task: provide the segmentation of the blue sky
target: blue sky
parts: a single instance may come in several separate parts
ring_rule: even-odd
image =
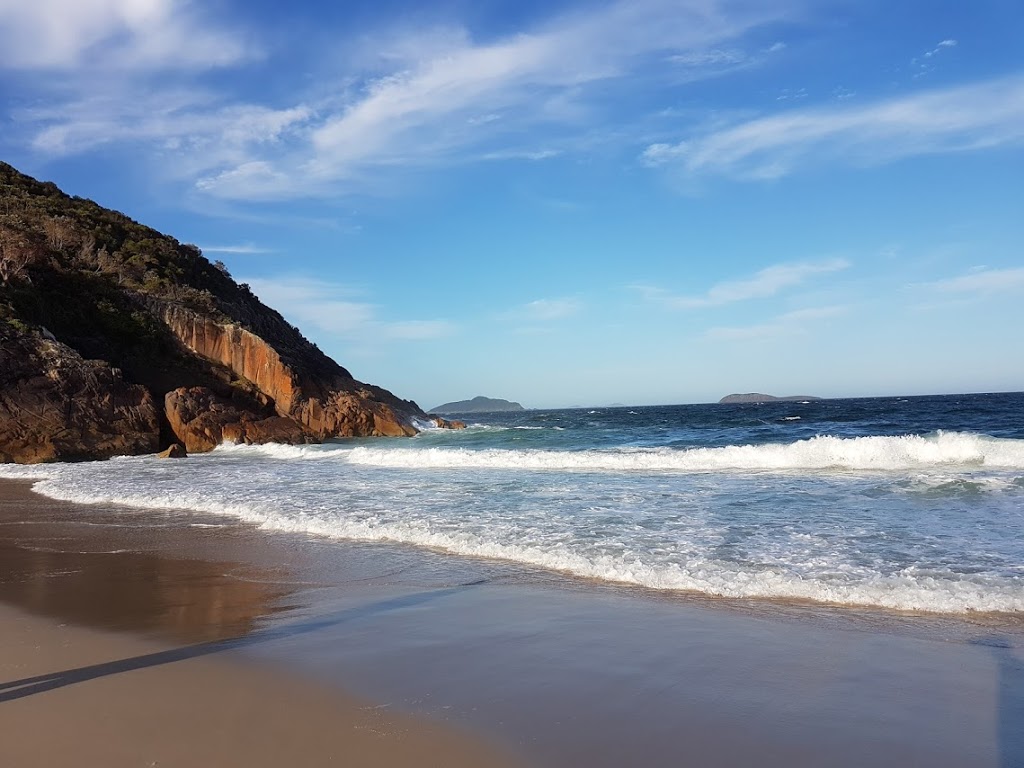
[[[28,172],[199,246],[361,379],[384,386],[427,407],[480,394],[518,400],[529,406],[706,402],[738,390],[844,396],[1024,389],[1024,45],[1024,4],[1016,0],[632,0],[628,2],[314,2],[119,0],[0,0],[0,157]]]

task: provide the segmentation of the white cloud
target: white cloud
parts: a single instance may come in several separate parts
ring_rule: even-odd
[[[796,286],[815,276],[843,270],[850,266],[849,262],[839,257],[816,262],[800,262],[776,264],[762,269],[749,278],[719,283],[710,288],[704,295],[686,296],[672,295],[663,289],[647,287],[640,288],[647,297],[674,309],[692,309],[719,306],[748,300],[773,296],[785,289]]]
[[[809,327],[818,321],[844,314],[848,308],[837,306],[806,308],[785,313],[766,323],[742,327],[718,327],[710,329],[707,333],[707,337],[714,340],[747,340],[791,336],[806,333]]]
[[[273,154],[304,129],[314,112],[310,106],[300,105],[278,110],[254,105],[218,105],[213,95],[202,89],[176,88],[133,98],[134,88],[128,84],[112,82],[107,85],[107,93],[60,104],[34,107],[16,113],[17,119],[38,126],[32,144],[36,150],[50,154],[75,154],[106,144],[153,146],[163,156],[172,159],[170,175],[189,177],[228,164],[233,166],[233,182],[251,184],[256,192],[263,186],[283,183],[285,179],[268,165],[246,161],[255,153]],[[259,179],[255,169],[261,167],[274,178]]]
[[[269,249],[263,248],[250,243],[242,243],[244,244],[226,245],[208,245],[200,246],[200,250],[204,253],[245,254],[266,254],[274,252]]]
[[[676,56],[699,56],[692,66],[718,66],[718,57],[707,53],[709,44],[735,38],[773,14],[709,13],[706,2],[677,3],[649,0],[614,3],[598,11],[565,17],[540,30],[478,45],[466,34],[451,34],[443,38],[449,44],[439,49],[431,45],[427,57],[419,57],[405,69],[391,72],[368,83],[363,92],[312,132],[312,152],[306,168],[319,178],[342,178],[367,165],[405,165],[433,161],[497,135],[522,130],[525,125],[572,122],[582,114],[575,102],[588,85],[622,77],[652,55],[663,52]],[[504,115],[500,120],[479,121],[479,115]],[[716,11],[725,3],[710,2]]]
[[[340,58],[345,70],[318,73],[315,86],[303,82],[291,103],[248,103],[227,99],[199,77],[204,71],[254,55],[241,35],[207,18],[207,10],[188,0],[0,0],[0,20],[8,20],[10,42],[40,38],[40,45],[0,48],[0,61],[18,67],[64,67],[67,76],[59,81],[40,77],[31,102],[36,106],[17,113],[16,129],[31,132],[30,142],[40,153],[82,153],[100,145],[128,142],[154,153],[175,176],[195,181],[198,191],[234,199],[268,199],[334,194],[381,183],[382,172],[485,159],[541,160],[584,147],[612,87],[625,87],[626,77],[679,77],[672,70],[686,69],[688,79],[716,76],[724,66],[750,60],[742,46],[747,32],[790,17],[792,0],[767,8],[740,0],[626,0],[586,6],[523,32],[498,39],[478,40],[464,27],[446,27],[358,37]],[[537,146],[523,148],[523,132],[535,132]]]
[[[990,269],[982,268],[963,275],[934,282],[925,286],[945,294],[983,296],[1020,291],[1024,288],[1024,268]]]
[[[691,67],[695,66],[702,67],[718,65],[736,65],[748,61],[748,55],[742,51],[734,49],[711,49],[694,51],[672,55],[668,59],[671,63]]]
[[[526,150],[508,149],[484,153],[481,157],[485,160],[522,160],[539,161],[559,156],[563,154],[563,150],[549,149]]]
[[[648,166],[673,165],[691,174],[720,174],[743,179],[767,179],[781,177],[814,162],[861,165],[884,163],[918,155],[955,152],[1024,144],[1024,76],[1017,76],[938,90],[862,105],[837,105],[793,111],[740,123],[674,144],[660,143],[649,145],[641,157]]]
[[[378,307],[371,303],[357,300],[358,296],[349,288],[329,282],[294,276],[283,276],[275,278],[254,278],[245,281],[262,301],[280,312],[291,321],[307,331],[312,329],[349,340],[367,342],[434,339],[452,335],[458,328],[452,323],[444,319],[387,321],[380,318]]]
[[[440,26],[335,38],[344,53],[325,58],[333,62],[274,103],[245,101],[225,95],[223,81],[204,77],[214,67],[243,64],[257,55],[243,20],[226,21],[195,0],[0,0],[0,65],[33,71],[20,103],[34,105],[14,112],[7,141],[23,142],[48,155],[81,153],[113,143],[150,153],[172,177],[190,180],[201,193],[230,199],[261,200],[333,195],[396,184],[395,171],[486,159],[543,160],[566,152],[586,152],[600,135],[606,143],[617,129],[594,120],[618,120],[607,107],[615,91],[654,79],[676,82],[717,76],[727,67],[750,66],[781,47],[749,43],[748,33],[794,17],[801,0],[764,4],[735,0],[620,0],[585,6],[504,38],[477,39],[466,27]],[[57,67],[61,78],[46,76]]]
[[[527,303],[512,313],[523,319],[534,321],[548,321],[561,319],[576,314],[582,309],[583,305],[581,301],[575,298],[558,298],[554,299],[540,299]]]
[[[911,67],[914,71],[913,78],[919,78],[931,72],[934,67],[934,63],[933,59],[945,50],[950,49],[957,46],[958,42],[954,39],[944,39],[937,44],[936,47],[911,60]]]
[[[0,67],[19,69],[66,69],[115,67],[188,69],[232,64],[253,53],[236,34],[209,22],[198,9],[198,4],[184,0],[0,0]]]

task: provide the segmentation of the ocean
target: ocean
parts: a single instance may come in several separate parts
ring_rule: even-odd
[[[34,489],[54,499],[230,516],[265,529],[340,540],[379,541],[429,548],[456,558],[493,558],[602,582],[727,598],[797,601],[950,614],[985,612],[1024,613],[1024,392],[918,397],[895,397],[731,405],[720,404],[542,410],[467,415],[465,431],[427,429],[412,439],[346,439],[316,446],[226,446],[182,461],[130,456],[102,462],[0,467],[0,477],[39,479]]]

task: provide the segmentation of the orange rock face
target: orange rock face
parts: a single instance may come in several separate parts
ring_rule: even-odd
[[[172,431],[188,452],[207,452],[225,441],[248,444],[259,444],[271,442],[297,444],[315,442],[314,437],[292,418],[277,416],[261,416],[238,408],[231,402],[219,397],[205,387],[178,388],[165,395],[165,412]]]
[[[300,348],[291,352],[297,363],[286,362],[285,357],[261,337],[235,324],[221,322],[178,305],[164,304],[160,310],[162,319],[178,339],[194,353],[228,367],[234,374],[251,382],[270,399],[278,416],[298,422],[307,434],[319,439],[356,436],[411,436],[419,431],[412,425],[412,417],[420,413],[414,404],[400,400],[384,390],[357,382],[342,368],[321,355],[311,361],[299,359],[312,357],[308,350]],[[313,372],[304,369],[314,365],[321,369]]]

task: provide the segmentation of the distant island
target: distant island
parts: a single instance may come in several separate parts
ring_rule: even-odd
[[[816,396],[799,395],[785,396],[782,397],[759,393],[748,393],[744,394],[731,394],[724,397],[718,402],[721,404],[751,404],[775,402],[814,401],[824,399]]]
[[[460,414],[482,412],[515,411],[525,410],[520,403],[501,399],[478,396],[472,399],[447,403],[438,406],[430,410],[431,413],[440,414],[456,413]]]

